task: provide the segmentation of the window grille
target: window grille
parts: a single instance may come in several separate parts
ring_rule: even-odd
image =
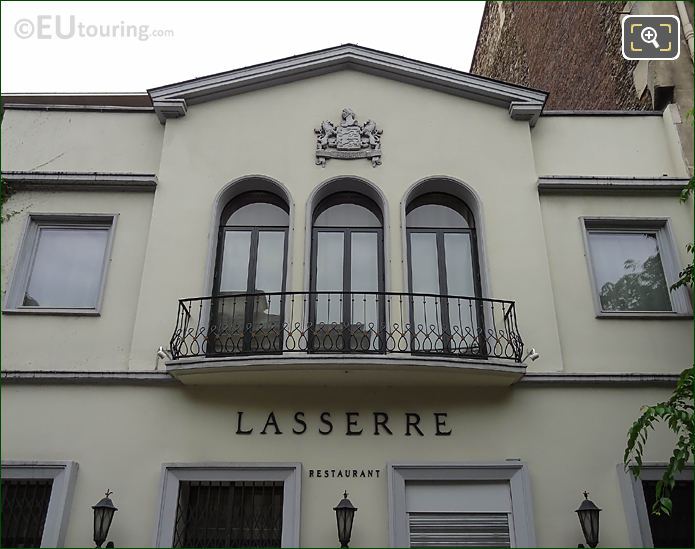
[[[30,547],[40,547],[52,489],[53,479],[2,479],[2,521],[1,546],[17,548]]]
[[[283,482],[257,481],[180,481],[173,547],[281,547],[283,503]]]

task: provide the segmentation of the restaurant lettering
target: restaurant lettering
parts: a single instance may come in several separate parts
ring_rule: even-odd
[[[236,435],[280,435],[287,434],[302,435],[310,431],[317,431],[320,435],[343,434],[347,436],[358,436],[370,434],[375,436],[401,434],[405,436],[424,436],[429,433],[438,436],[451,436],[452,430],[447,424],[448,416],[447,412],[434,412],[430,414],[407,412],[391,418],[387,412],[373,412],[368,414],[357,412],[347,412],[340,414],[334,414],[325,411],[309,417],[303,411],[297,411],[290,417],[278,416],[272,411],[261,421],[255,423],[246,416],[244,411],[238,411]]]
[[[380,478],[380,469],[316,469],[310,468],[308,471],[308,478]]]

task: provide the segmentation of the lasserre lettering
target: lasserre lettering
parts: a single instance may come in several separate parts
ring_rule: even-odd
[[[260,415],[237,411],[236,435],[281,435],[285,434],[300,435],[313,432],[323,435],[368,436],[389,436],[400,435],[409,437],[444,436],[452,436],[453,428],[448,422],[448,412],[423,413],[407,412],[400,414],[389,414],[383,411],[367,412],[350,411],[341,413],[334,413],[327,411],[306,414],[303,410],[279,414],[272,411]]]

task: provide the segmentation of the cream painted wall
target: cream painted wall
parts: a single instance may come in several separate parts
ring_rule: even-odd
[[[107,487],[114,491],[113,500],[118,508],[109,536],[120,547],[149,546],[152,542],[159,499],[162,462],[299,462],[303,463],[300,542],[302,546],[336,546],[334,506],[345,489],[358,509],[351,546],[388,547],[386,463],[407,461],[480,462],[519,458],[528,463],[538,546],[568,548],[583,540],[575,512],[585,489],[602,509],[600,542],[603,547],[628,546],[628,537],[616,466],[621,461],[626,431],[643,404],[665,398],[669,390],[650,388],[537,388],[518,386],[514,389],[449,391],[345,389],[332,388],[234,390],[230,388],[67,386],[2,386],[2,436],[3,460],[76,460],[79,464],[65,546],[87,546],[91,537],[91,508]],[[348,411],[359,411],[362,418],[373,411],[388,411],[394,435],[373,436],[367,424],[362,436],[346,437],[344,419],[335,422],[334,432],[323,437],[316,432],[319,412],[332,411],[334,419]],[[448,412],[448,425],[454,430],[451,437],[435,437],[426,422],[425,437],[403,437],[403,412],[420,412],[423,418],[435,410]],[[308,468],[380,468],[381,479],[308,479]],[[270,410],[275,412],[283,435],[236,435],[236,416],[241,409],[259,429]],[[664,462],[671,440],[660,429],[650,435],[646,459]],[[305,411],[309,429],[303,436],[291,434],[293,412]]]
[[[159,162],[164,130],[153,113],[109,113],[53,111],[49,112],[7,109],[3,114],[1,143],[2,171],[50,171],[155,173]]]
[[[405,288],[402,251],[401,202],[409,186],[427,176],[445,175],[464,181],[480,195],[491,298],[515,300],[522,334],[528,343],[543,348],[543,358],[533,365],[539,370],[562,370],[562,365],[540,211],[528,123],[513,121],[504,109],[358,72],[343,71],[190,107],[186,117],[167,121],[155,204],[143,278],[143,290],[136,323],[130,368],[145,368],[154,349],[169,340],[179,298],[197,296],[206,288],[205,275],[214,198],[227,183],[245,175],[258,174],[276,178],[290,190],[294,204],[293,232],[289,289],[304,290],[304,269],[308,268],[305,246],[305,205],[312,191],[324,181],[335,176],[360,176],[373,182],[385,195],[388,205],[387,247],[390,251],[387,288],[395,292]],[[323,120],[338,120],[343,106],[351,106],[362,121],[372,117],[383,129],[383,165],[374,169],[367,160],[351,161],[329,160],[325,169],[314,164],[315,137],[312,130]],[[160,284],[167,277],[170,284]]]
[[[599,372],[680,372],[691,363],[693,353],[692,320],[624,319],[596,318],[590,282],[590,273],[585,252],[580,217],[660,217],[670,219],[680,260],[679,270],[689,261],[684,245],[691,238],[693,223],[692,203],[682,204],[674,197],[659,197],[543,196],[541,200],[543,219],[550,263],[564,363],[568,371]]]
[[[537,172],[539,176],[557,175],[612,176],[657,177],[664,176],[689,177],[682,158],[681,147],[677,140],[670,118],[656,116],[554,116],[542,117],[532,132],[532,138]]]
[[[10,197],[3,211],[14,214],[2,224],[2,300],[3,304],[23,231],[30,213],[97,213],[118,214],[111,256],[107,272],[101,316],[61,316],[30,314],[2,314],[2,368],[8,370],[126,370],[140,288],[145,247],[147,241],[154,195],[148,193],[44,192],[20,192]],[[155,366],[155,350],[151,353],[149,369]]]
[[[155,368],[154,353],[160,345],[167,346],[175,324],[178,299],[201,295],[209,288],[210,239],[216,237],[215,198],[231,181],[254,173],[275,178],[290,190],[293,210],[288,290],[304,290],[309,266],[306,251],[306,202],[320,183],[338,176],[357,176],[370,180],[386,199],[387,290],[406,290],[402,218],[403,198],[412,184],[429,176],[445,175],[466,183],[480,198],[479,236],[487,266],[488,297],[516,301],[519,326],[526,344],[542,351],[529,371],[672,371],[689,351],[688,346],[665,345],[688,329],[688,323],[596,321],[589,299],[576,307],[586,292],[567,285],[568,273],[579,273],[581,285],[588,281],[576,218],[584,215],[661,215],[653,209],[660,203],[678,228],[679,247],[686,243],[693,216],[673,198],[648,199],[609,196],[586,199],[571,197],[539,198],[535,184],[539,175],[679,175],[669,117],[545,117],[531,130],[526,122],[512,121],[505,109],[358,72],[343,71],[193,106],[185,117],[160,125],[153,114],[5,111],[2,148],[4,170],[49,170],[155,172],[160,180],[153,202],[151,195],[20,192],[12,197],[5,211],[23,210],[3,226],[3,267],[6,279],[27,211],[122,211],[115,249],[136,251],[113,256],[107,286],[107,298],[119,303],[113,332],[104,329],[109,301],[101,318],[3,316],[4,332],[23,334],[27,341],[83,341],[84,334],[94,332],[106,351],[84,351],[73,356],[75,345],[55,355],[49,346],[15,355],[10,352],[12,368],[150,370]],[[338,121],[341,107],[351,105],[361,121],[372,117],[383,129],[383,165],[373,169],[367,160],[329,160],[325,168],[314,165],[314,128],[324,119]],[[615,327],[618,341],[632,340],[634,327],[650,334],[640,341],[658,341],[639,359],[622,355],[604,328]],[[584,349],[598,332],[600,360],[585,359]],[[123,294],[110,294],[121,283]],[[641,137],[645,133],[653,137],[648,144]]]

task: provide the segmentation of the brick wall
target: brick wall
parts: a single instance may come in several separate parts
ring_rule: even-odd
[[[621,52],[620,12],[624,4],[620,2],[504,2],[487,1],[471,68],[473,73],[540,89],[551,92],[545,109],[600,110],[647,110],[653,107],[648,89],[638,99],[631,76],[635,63],[623,59]]]

